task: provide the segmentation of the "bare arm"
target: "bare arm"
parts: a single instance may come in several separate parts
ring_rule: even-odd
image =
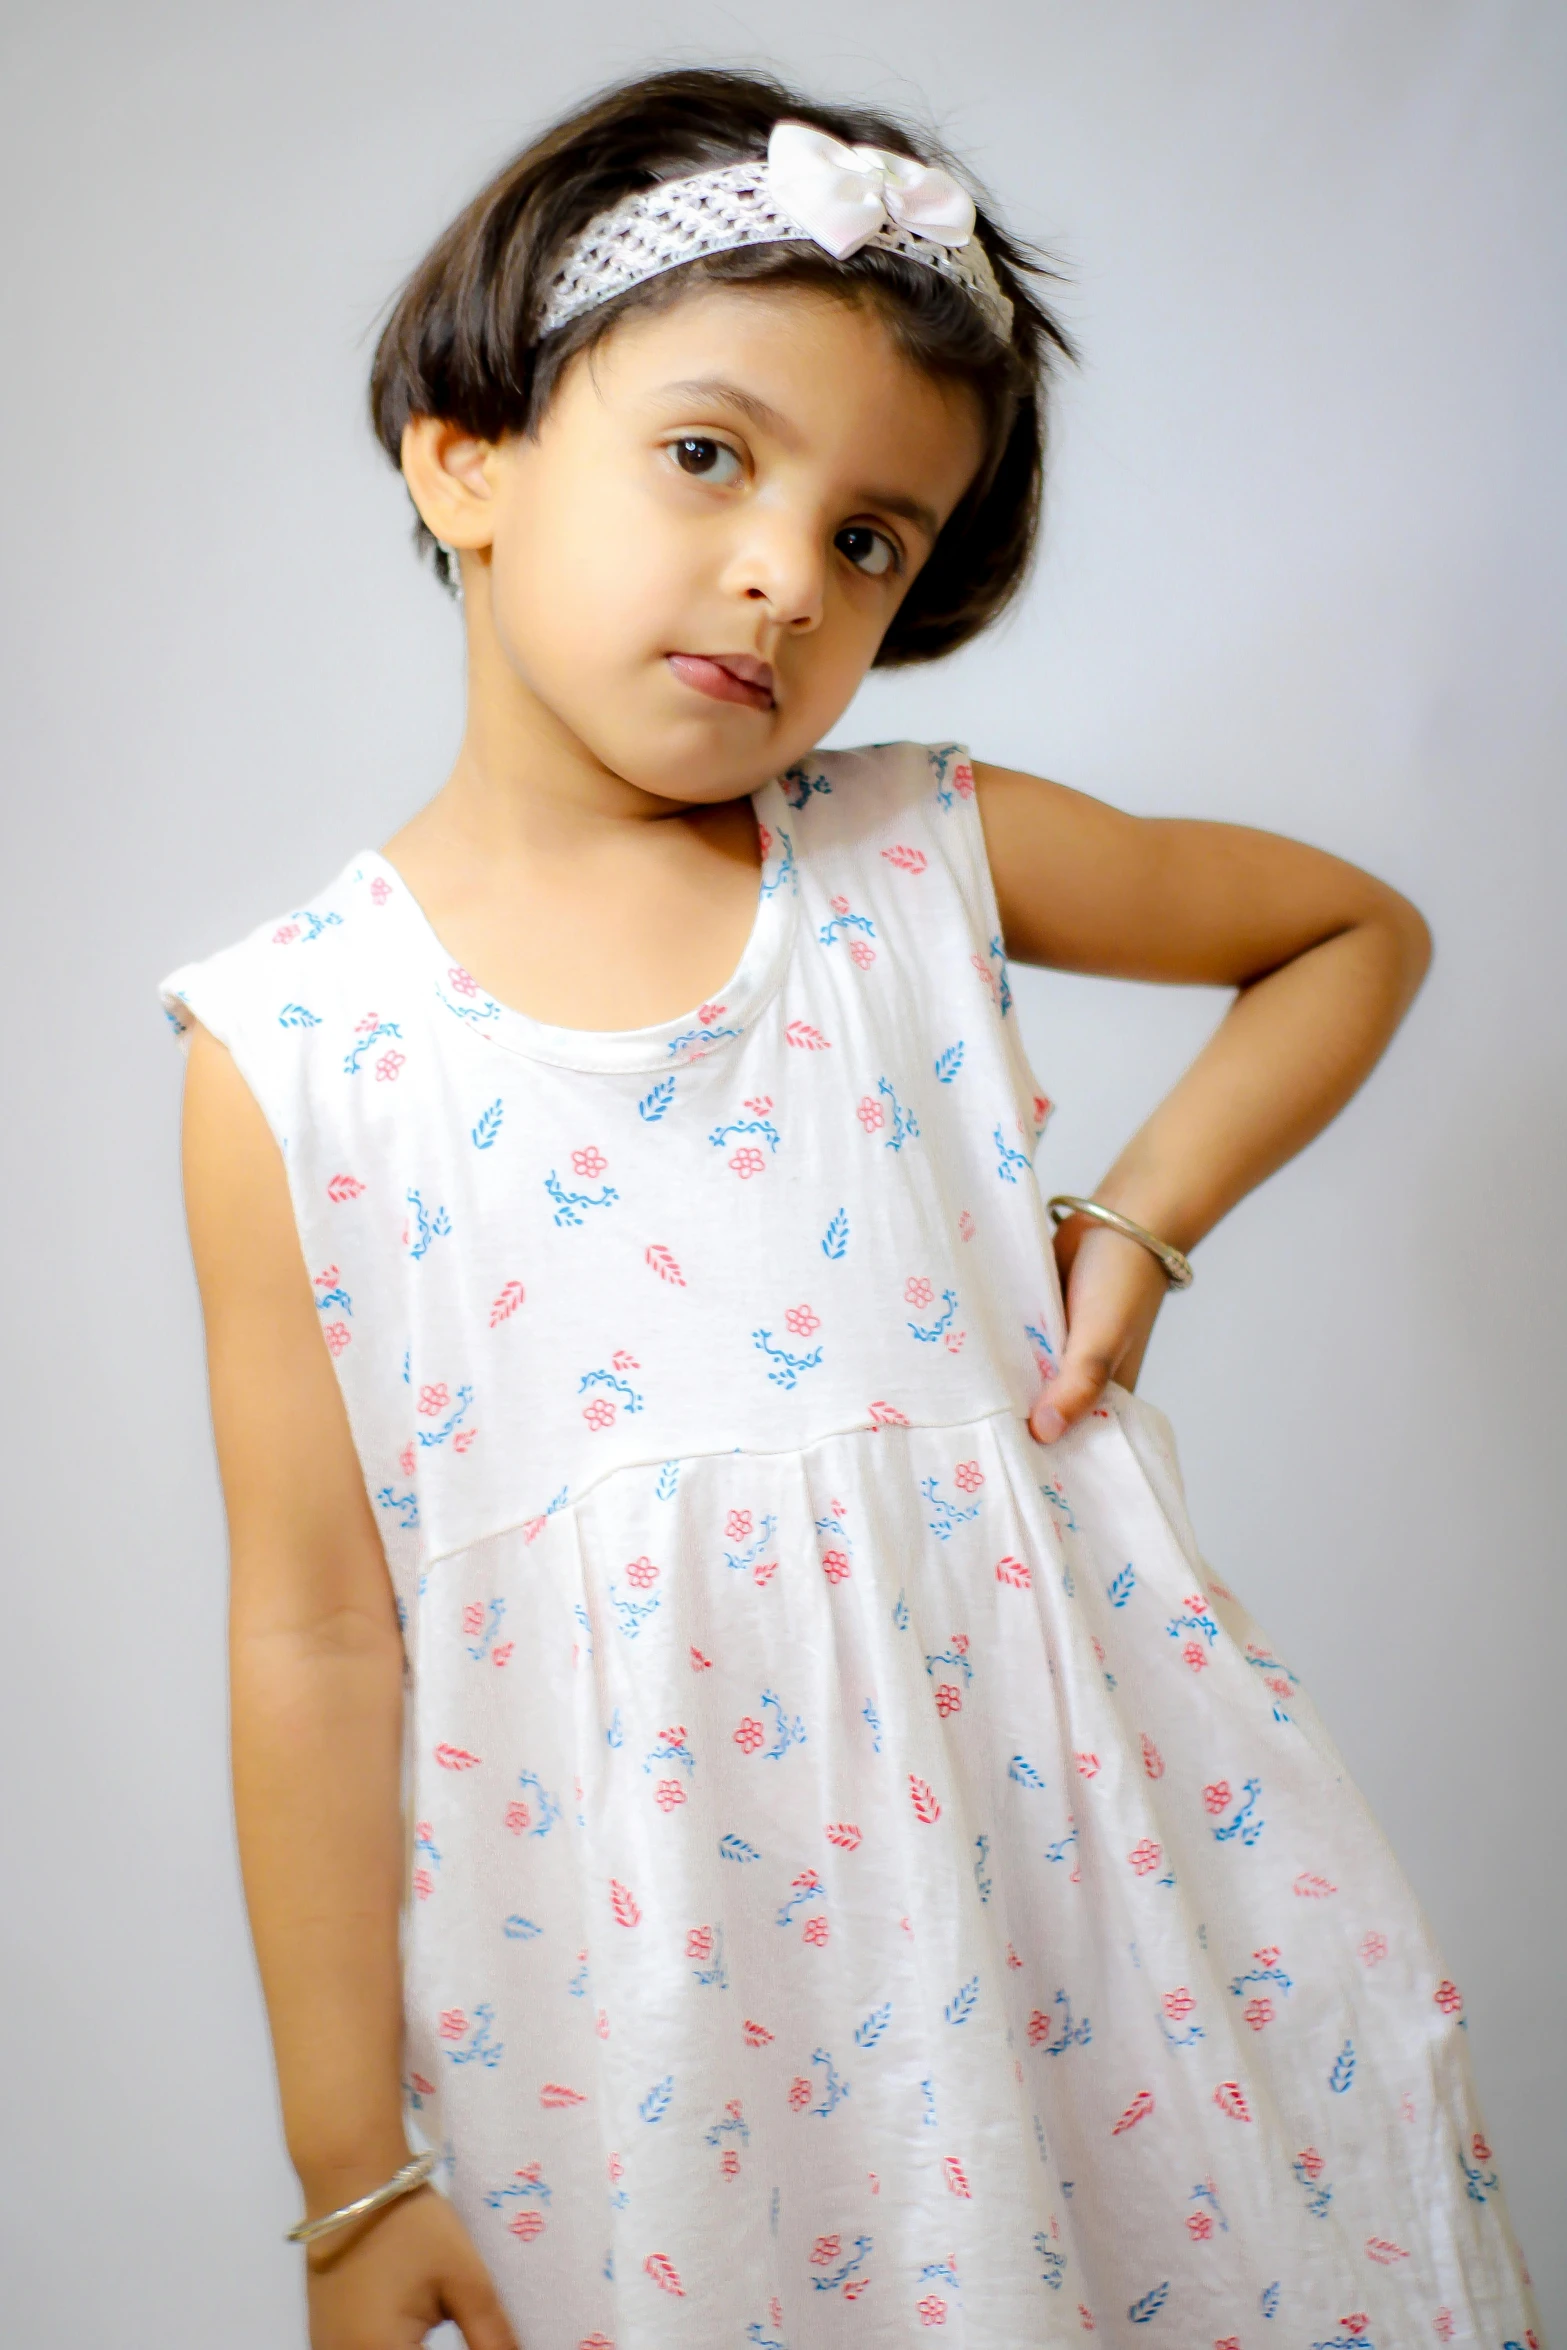
[[[226,1051],[199,1027],[190,1042],[184,1134],[187,1213],[206,1322],[213,1419],[230,1529],[232,1738],[235,1805],[246,1897],[272,2033],[288,2145],[311,2214],[331,2209],[381,2183],[408,2158],[399,2091],[402,2018],[398,1934],[403,1865],[400,1789],[403,1654],[387,1569],[301,1257],[281,1158],[256,1104]],[[474,2251],[448,2208],[428,2191],[325,2243],[311,2262],[312,2339],[318,2350],[402,2350],[444,2315],[462,2315],[473,2350],[508,2350],[513,2340]]]
[[[1368,1077],[1417,991],[1430,959],[1430,937],[1418,910],[1388,886],[1340,859],[1276,835],[1230,825],[1131,817],[1059,785],[1002,769],[976,767],[978,794],[1008,950],[1019,960],[1101,975],[1236,988],[1236,999],[1212,1039],[1105,1174],[1093,1195],[1184,1248],[1191,1248],[1236,1202],[1315,1137]],[[1048,1440],[1083,1415],[1109,1376],[1133,1383],[1164,1289],[1158,1265],[1134,1244],[1076,1218],[1062,1227],[1057,1250],[1068,1292],[1070,1341],[1062,1372],[1032,1416],[1036,1433]]]

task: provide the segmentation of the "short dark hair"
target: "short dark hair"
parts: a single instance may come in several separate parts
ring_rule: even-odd
[[[694,283],[805,283],[843,298],[873,302],[904,356],[939,381],[964,384],[975,399],[986,438],[981,466],[892,622],[875,659],[881,667],[934,659],[971,639],[1007,606],[1025,578],[1038,534],[1048,393],[1058,362],[1073,356],[1069,338],[1034,288],[1053,273],[979,205],[976,230],[1014,312],[1010,342],[1000,345],[966,293],[920,263],[874,248],[840,262],[807,242],[750,247],[699,258],[639,284],[542,338],[535,329],[543,294],[569,243],[602,210],[658,181],[746,159],[762,151],[779,118],[801,120],[848,144],[869,143],[952,169],[952,160],[929,135],[879,111],[819,104],[761,74],[677,68],[610,86],[516,155],[464,209],[406,281],[378,341],[369,385],[373,430],[395,465],[409,419],[436,415],[490,441],[537,430],[568,362],[600,341],[630,311],[668,304]],[[421,553],[436,546],[421,519],[413,534]]]

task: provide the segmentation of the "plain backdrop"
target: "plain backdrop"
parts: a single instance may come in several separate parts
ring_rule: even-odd
[[[1063,304],[1086,357],[1062,404],[1045,563],[1012,625],[943,668],[870,684],[835,739],[953,736],[1139,810],[1210,814],[1290,831],[1373,867],[1422,904],[1439,940],[1434,976],[1379,1075],[1331,1132],[1202,1247],[1196,1288],[1166,1312],[1143,1384],[1175,1417],[1204,1545],[1314,1691],[1425,1901],[1467,2001],[1482,2098],[1549,2321],[1567,2317],[1563,2111],[1563,1217],[1563,96],[1567,11],[1541,0],[801,0],[786,11],[751,0],[444,0],[11,0],[0,31],[3,847],[6,1216],[3,1922],[5,2339],[22,2350],[286,2350],[303,2342],[287,2172],[237,1885],[225,1775],[224,1543],[177,1181],[178,1061],[152,993],[161,972],[288,908],[400,823],[441,781],[461,724],[457,623],[408,550],[405,495],[365,430],[362,389],[380,305],[460,202],[540,121],[602,81],[655,60],[767,61],[815,86],[928,113],[1072,277]],[[1024,974],[1018,993],[1037,1068],[1061,1106],[1042,1165],[1050,1188],[1085,1188],[1219,1016],[1219,997]]]

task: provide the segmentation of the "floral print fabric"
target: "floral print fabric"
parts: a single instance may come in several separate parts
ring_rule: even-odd
[[[391,1566],[409,1657],[408,2104],[530,2350],[885,2350],[929,2338],[984,2350],[1080,2340],[1233,2350],[1533,2344],[1526,2292],[1468,2071],[1463,2010],[1406,1885],[1291,1672],[1197,1553],[1164,1420],[1121,1389],[1050,1451],[1032,1443],[1025,1415],[1062,1338],[1061,1300],[1031,1159],[1048,1108],[1020,1050],[969,762],[957,745],[819,754],[754,796],[763,858],[755,930],[730,987],[682,1021],[614,1035],[547,1027],[493,1000],[443,950],[390,864],[364,853],[312,904],[163,983],[177,1027],[198,1016],[233,1052],[283,1147],[305,1257]]]

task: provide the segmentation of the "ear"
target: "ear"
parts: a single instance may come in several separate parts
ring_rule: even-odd
[[[437,540],[457,549],[474,551],[491,545],[494,535],[493,488],[490,469],[496,453],[493,445],[452,422],[429,416],[416,416],[405,425],[400,444],[401,469],[411,497],[424,523]]]

